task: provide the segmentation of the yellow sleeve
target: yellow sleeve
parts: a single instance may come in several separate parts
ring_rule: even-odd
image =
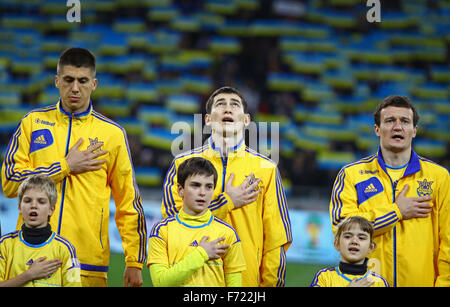
[[[440,182],[439,190],[437,191],[436,204],[439,210],[438,214],[439,226],[439,249],[437,263],[437,278],[435,284],[437,286],[450,287],[450,176],[447,171]]]
[[[62,276],[61,281],[61,287],[81,287],[80,264],[79,260],[77,259],[75,247],[66,239],[62,237],[57,236],[55,241],[61,242],[62,244],[60,249],[58,249],[58,259],[62,260],[61,271]]]
[[[383,281],[384,280],[377,280],[370,286],[373,287],[389,287],[388,283]]]
[[[232,273],[241,272],[245,270],[246,269],[246,265],[245,260],[243,253],[241,241],[236,241],[238,242],[230,242],[228,243],[230,246],[223,260],[224,264],[224,272],[225,274]]]
[[[285,283],[286,263],[285,247],[281,246],[265,253],[263,256],[261,266],[261,287],[284,287]]]
[[[69,256],[64,257],[64,261],[62,265],[62,276],[63,274],[62,283],[62,287],[82,287],[81,283],[80,268],[79,263],[77,259],[72,259],[69,254]]]
[[[338,224],[347,217],[358,215],[363,217],[370,221],[374,226],[374,236],[380,235],[393,229],[402,218],[401,214],[397,206],[386,202],[380,202],[376,209],[366,212],[360,211],[357,201],[357,194],[354,182],[352,182],[351,174],[346,168],[342,168],[338,174],[334,183],[329,208],[332,227],[333,232],[336,232]]]
[[[110,154],[116,154],[112,160],[114,162],[108,175],[111,185],[112,195],[114,199],[116,207],[115,219],[117,227],[122,239],[122,245],[124,250],[126,266],[131,267],[142,268],[146,258],[147,234],[144,213],[140,194],[136,182],[127,140],[126,132],[122,128],[122,135],[119,135],[120,139],[118,139],[117,152]]]
[[[228,218],[230,213],[233,209],[235,209],[234,205],[231,199],[226,192],[221,192],[223,193],[219,194],[217,198],[211,201],[209,208],[214,216],[215,216],[225,221],[229,222]]]
[[[275,167],[270,169],[270,174],[267,180],[267,185],[263,197],[263,204],[264,208],[263,213],[264,235],[264,253],[279,247],[282,246],[287,250],[292,241],[292,233],[287,201],[282,182],[278,169]]]
[[[242,273],[240,272],[234,272],[236,273],[231,273],[225,274],[225,277],[226,287],[241,287],[242,285]]]
[[[0,242],[0,282],[5,281],[6,279],[6,262],[4,248],[4,244],[1,244]]]
[[[4,196],[11,198],[16,197],[18,188],[22,181],[31,175],[37,175],[35,174],[45,175],[53,179],[56,184],[69,175],[70,170],[64,156],[53,161],[53,163],[46,163],[35,168],[32,167],[29,157],[30,148],[31,128],[29,123],[30,117],[25,116],[22,120],[20,124],[14,132],[6,150],[5,159],[2,166],[2,184]]]
[[[327,269],[321,269],[323,270],[319,270],[314,277],[312,283],[311,281],[310,287],[326,287],[328,286],[324,277],[326,270]]]
[[[292,235],[290,219],[287,205],[286,196],[284,191],[282,181],[278,170],[275,166],[271,171],[270,177],[264,195],[264,211],[263,215],[264,231],[264,240],[262,262],[260,269],[261,277],[261,285],[268,287],[280,287],[284,286],[284,282],[286,266],[286,258],[285,253],[288,249],[292,241]]]
[[[163,263],[154,263],[149,265],[149,268],[153,286],[158,287],[176,287],[181,286],[184,281],[190,276],[203,266],[206,260],[208,260],[208,256],[205,250],[201,247],[197,247],[195,250],[188,255],[181,261],[171,267],[167,264]]]

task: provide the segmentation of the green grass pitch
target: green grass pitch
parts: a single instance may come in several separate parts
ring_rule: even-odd
[[[311,264],[289,263],[288,261],[286,272],[286,287],[308,287],[317,271],[323,268],[332,265],[315,265]],[[108,287],[123,287],[123,274],[125,265],[124,262],[124,254],[111,253],[108,277]],[[143,278],[143,287],[152,287],[151,279],[148,268],[144,267],[142,272]]]

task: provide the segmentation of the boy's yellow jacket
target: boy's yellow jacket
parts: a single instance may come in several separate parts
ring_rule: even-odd
[[[228,283],[230,274],[240,274],[246,267],[240,240],[235,230],[229,225],[211,214],[210,209],[200,216],[190,216],[181,209],[175,216],[169,217],[155,224],[150,233],[147,265],[150,269],[153,285],[158,286],[218,287],[233,286],[241,286],[241,284],[235,285]],[[222,237],[226,239],[219,243],[230,245],[225,254],[217,259],[208,260],[208,254],[199,244],[204,236],[209,237],[208,242]],[[153,268],[158,266],[163,269],[155,270]]]
[[[342,168],[338,174],[333,187],[330,205],[330,216],[334,232],[337,226],[345,217],[357,215],[367,218],[372,224],[374,228],[374,240],[378,246],[370,256],[371,270],[380,274],[393,286],[450,286],[450,178],[448,170],[418,155],[412,151],[410,160],[402,177],[394,183],[388,174],[380,149],[378,153],[350,164]],[[403,220],[400,211],[395,203],[396,199],[407,183],[409,187],[406,197],[418,197],[428,195],[432,196],[432,213],[426,218],[415,218]]]
[[[381,276],[369,270],[365,274],[359,275],[349,274],[345,273],[340,270],[339,266],[334,267],[325,268],[317,272],[310,286],[311,287],[348,287],[352,280],[356,279],[361,279],[369,277],[374,283],[369,287],[389,287],[389,285],[385,279]]]
[[[83,275],[106,277],[109,261],[109,207],[111,192],[115,201],[116,209],[115,221],[122,238],[127,266],[141,268],[146,259],[146,231],[144,215],[139,192],[135,180],[125,130],[117,124],[94,110],[91,103],[87,111],[72,115],[61,108],[60,103],[32,111],[26,114],[13,134],[7,149],[2,169],[2,184],[4,194],[8,197],[16,197],[18,188],[24,179],[34,174],[49,175],[57,184],[58,196],[55,211],[50,221],[52,229],[58,234],[66,238],[75,246]],[[78,150],[82,151],[98,143],[103,143],[101,150],[108,150],[107,154],[98,158],[107,160],[99,170],[70,175],[65,157],[70,149],[80,138],[84,139]],[[19,215],[18,228],[23,224]]]
[[[206,145],[176,156],[165,178],[162,204],[161,209],[163,217],[174,216],[182,207],[182,200],[177,192],[177,168],[185,160],[192,157],[199,156],[209,160],[216,168],[218,175],[217,185],[209,208],[213,214],[233,226],[241,239],[247,268],[242,274],[242,286],[284,286],[286,263],[285,253],[292,241],[291,227],[285,194],[283,188],[280,175],[274,162],[246,146],[244,139],[228,153],[228,157],[222,157],[210,138]],[[231,173],[234,173],[233,186],[241,184],[251,173],[262,181],[258,186],[262,190],[256,201],[236,210],[231,200],[225,192],[225,185]]]
[[[34,245],[27,242],[23,237],[22,230],[17,230],[0,238],[0,282],[11,279],[18,276],[30,268],[31,264],[40,258],[45,256],[46,260],[55,259],[61,259],[62,265],[58,268],[56,272],[46,277],[26,283],[23,287],[81,287],[80,268],[75,249],[72,244],[62,237],[53,232],[47,241],[41,244]]]

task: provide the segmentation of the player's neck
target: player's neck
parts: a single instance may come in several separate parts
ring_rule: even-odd
[[[398,167],[403,166],[408,163],[411,157],[411,146],[407,149],[399,152],[395,152],[381,148],[382,153],[385,164],[392,167]]]
[[[212,133],[211,138],[212,136],[212,141],[217,149],[220,150],[222,155],[227,155],[227,154],[230,150],[234,148],[242,141],[243,137],[243,131],[230,135],[224,136],[223,134],[217,133]]]
[[[345,274],[360,275],[364,275],[367,270],[368,258],[366,258],[361,262],[363,263],[354,263],[346,262],[341,259],[339,266],[340,271]]]
[[[44,243],[47,239],[51,236],[52,232],[50,224],[48,224],[44,227],[38,228],[33,228],[27,227],[24,223],[22,226],[22,234],[25,241],[30,244],[36,245]]]

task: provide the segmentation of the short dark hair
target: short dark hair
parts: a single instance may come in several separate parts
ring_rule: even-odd
[[[177,173],[177,181],[184,189],[185,180],[190,176],[197,175],[214,176],[214,188],[216,187],[217,181],[217,176],[218,178],[217,172],[215,168],[211,162],[203,158],[199,157],[194,157],[186,160],[181,163],[178,168]]]
[[[391,106],[398,107],[402,107],[410,109],[413,111],[413,123],[414,127],[418,124],[419,120],[419,115],[414,105],[407,96],[393,95],[389,95],[391,96],[386,97],[377,107],[373,115],[374,117],[375,124],[380,127],[380,116],[381,110],[387,107]]]
[[[208,99],[206,103],[206,110],[207,114],[210,114],[212,109],[213,102],[215,97],[216,96],[223,93],[228,94],[235,94],[240,97],[244,109],[244,113],[248,113],[248,105],[245,99],[240,92],[236,89],[232,87],[228,86],[224,86],[214,91]]]
[[[93,54],[88,50],[83,48],[77,47],[72,47],[65,50],[60,56],[57,69],[57,73],[59,74],[63,66],[68,65],[78,67],[85,67],[89,68],[93,71],[94,77],[96,72],[96,60]]]

